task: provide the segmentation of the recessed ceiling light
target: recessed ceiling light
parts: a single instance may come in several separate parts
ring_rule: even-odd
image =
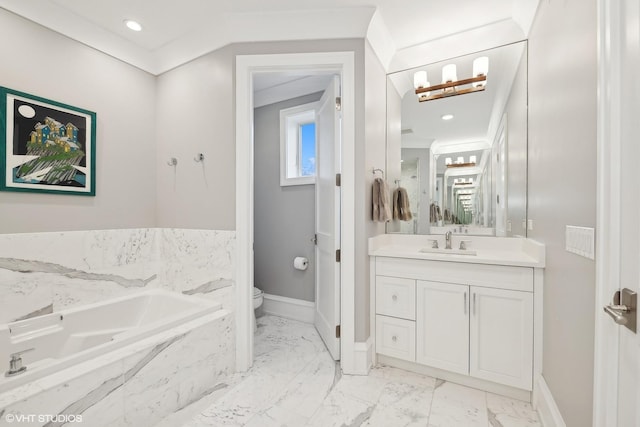
[[[141,24],[136,21],[132,20],[125,20],[124,22],[127,27],[132,30],[138,32],[142,30],[142,28]]]
[[[444,119],[445,121],[450,120],[454,118],[454,115],[452,114],[446,114],[441,117],[443,121]]]

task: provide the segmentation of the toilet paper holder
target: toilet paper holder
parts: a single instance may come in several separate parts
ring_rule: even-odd
[[[295,257],[294,260],[294,267],[295,269],[305,271],[308,267],[308,259],[305,257]]]

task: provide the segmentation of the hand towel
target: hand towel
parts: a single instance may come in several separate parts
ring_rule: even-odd
[[[409,200],[408,195],[406,189],[402,187],[398,187],[394,192],[393,201],[393,218],[404,221],[408,221],[412,219],[412,215],[409,204]]]
[[[372,206],[373,210],[372,215],[374,221],[383,222],[387,222],[392,218],[390,200],[388,185],[382,178],[375,178],[372,188]]]
[[[430,208],[430,221],[432,224],[436,224],[439,220],[442,220],[442,216],[440,208],[436,203],[431,203]]]

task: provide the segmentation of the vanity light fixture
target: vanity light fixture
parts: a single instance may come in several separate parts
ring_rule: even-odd
[[[471,167],[476,166],[476,156],[470,156],[470,158],[469,162],[465,162],[465,161],[464,157],[457,157],[457,159],[455,163],[451,163],[451,158],[446,158],[445,162],[446,168],[450,168]]]
[[[124,23],[130,30],[138,32],[142,31],[142,26],[138,21],[128,19],[124,21]]]
[[[484,90],[486,85],[488,70],[488,57],[484,56],[475,59],[473,62],[473,77],[460,80],[457,79],[457,72],[455,64],[448,64],[443,67],[442,72],[442,83],[438,85],[430,86],[427,77],[427,72],[423,70],[419,71],[414,74],[414,84],[415,92],[418,97],[419,102],[423,102],[453,96],[476,92]]]

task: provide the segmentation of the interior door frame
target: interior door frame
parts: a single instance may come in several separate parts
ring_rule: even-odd
[[[594,427],[617,426],[618,363],[619,327],[603,311],[603,306],[611,303],[613,293],[620,283],[619,268],[616,264],[620,258],[620,222],[615,220],[621,211],[623,199],[620,188],[621,176],[619,170],[622,143],[619,119],[622,93],[620,85],[621,59],[621,9],[618,0],[597,0],[598,51],[597,110],[597,209],[595,338],[593,422]]]
[[[253,365],[253,330],[251,322],[253,306],[251,279],[253,275],[253,220],[254,216],[253,197],[254,152],[253,147],[253,73],[300,69],[334,71],[340,75],[342,87],[342,143],[340,152],[341,162],[341,206],[340,219],[342,231],[341,236],[341,368],[346,374],[355,371],[355,158],[355,52],[320,52],[313,53],[250,55],[237,55],[235,76],[236,128],[236,240],[235,301],[236,371],[245,371]]]

